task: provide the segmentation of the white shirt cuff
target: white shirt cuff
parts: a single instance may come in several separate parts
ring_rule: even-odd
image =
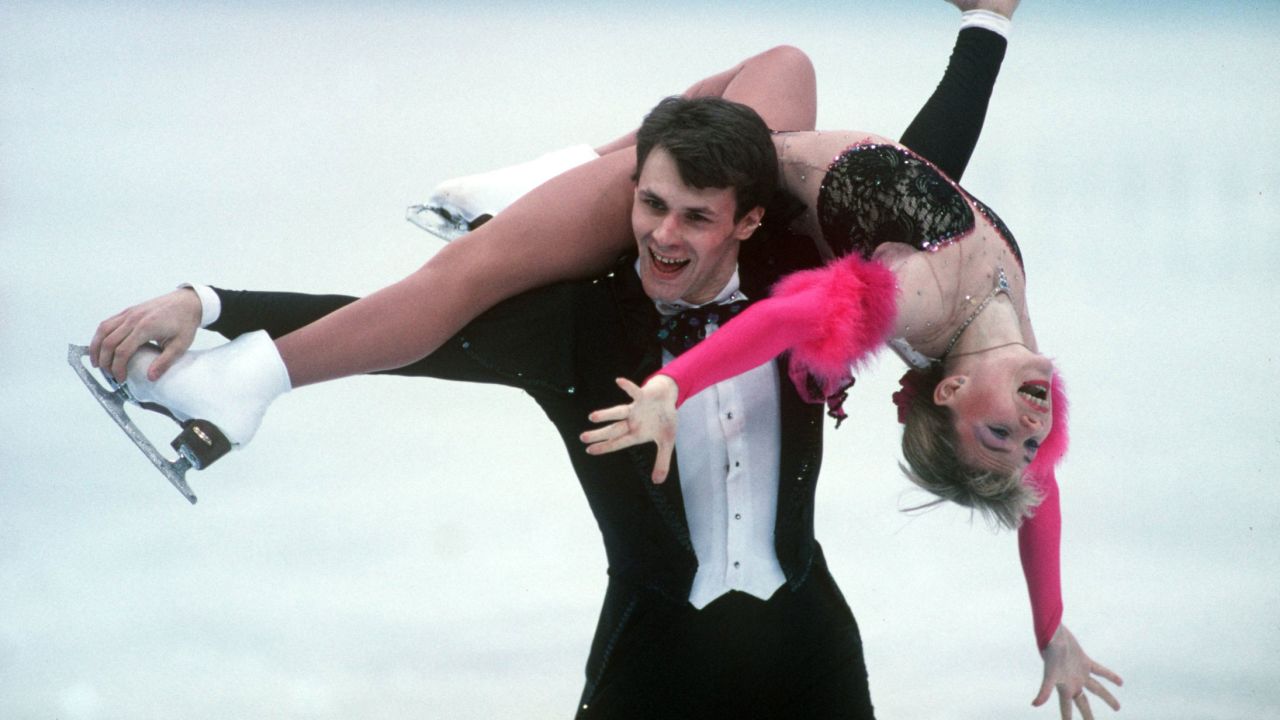
[[[179,288],[189,288],[195,291],[201,303],[201,328],[206,328],[213,323],[220,317],[221,309],[221,304],[219,296],[210,286],[187,283],[182,283]]]
[[[989,10],[976,9],[963,12],[961,18],[961,29],[972,27],[978,27],[988,30],[1008,39],[1011,33],[1012,23],[1011,19]]]

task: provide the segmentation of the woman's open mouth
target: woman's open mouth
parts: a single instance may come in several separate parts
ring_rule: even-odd
[[[1049,390],[1048,382],[1036,380],[1027,382],[1021,385],[1017,391],[1020,398],[1037,412],[1046,413],[1050,411]]]

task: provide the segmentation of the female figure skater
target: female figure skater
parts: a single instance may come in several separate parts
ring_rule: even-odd
[[[988,421],[990,390],[966,394],[955,391],[1016,382],[1015,391],[1028,402],[1047,406],[1048,365],[1007,359],[980,345],[1015,316],[1019,342],[1035,352],[1024,310],[1006,298],[1024,298],[1020,259],[994,228],[998,221],[907,150],[864,134],[814,134],[813,71],[799,52],[780,47],[691,87],[687,96],[716,95],[753,105],[776,132],[781,186],[809,206],[784,226],[789,236],[813,239],[819,257],[867,255],[890,264],[904,293],[896,315],[903,338],[922,354],[969,358],[986,372],[967,377],[946,395],[975,431],[958,436],[962,464],[1020,472],[1025,461],[1001,464],[993,435],[1023,433],[1011,423],[997,428]],[[603,146],[600,158],[556,177],[517,200],[488,223],[445,248],[416,274],[269,343],[249,342],[209,351],[187,367],[188,377],[231,373],[240,395],[202,398],[176,411],[213,420],[239,445],[249,441],[272,397],[289,388],[358,373],[401,368],[428,354],[483,309],[514,293],[556,280],[598,273],[635,240],[627,227],[634,194],[632,135]],[[1089,717],[1085,687],[1119,707],[1090,674],[1119,679],[1087,657],[1060,621],[1057,581],[1057,512],[1050,477],[1041,480],[1042,512],[1023,525],[1024,560],[1036,607],[1037,637],[1046,661],[1045,680],[1035,704],[1042,704],[1058,685],[1065,717],[1074,703]],[[905,143],[958,178],[973,147],[1005,43],[986,30],[963,30],[946,80],[903,138]],[[139,389],[158,378],[189,345],[195,326],[210,306],[186,290],[130,309],[101,323],[90,349],[94,363]],[[882,165],[911,167],[911,175],[885,171],[890,193],[903,195],[898,210],[920,205],[926,214],[899,213],[919,230],[904,235],[916,250],[937,246],[937,253],[913,253],[899,245],[859,237],[860,220],[835,216],[879,211],[878,198],[857,197],[863,159],[874,158]],[[954,90],[964,80],[986,87],[956,125],[937,121],[968,89]],[[639,258],[668,280],[684,272],[690,260],[676,253]],[[607,428],[595,440],[637,443],[643,430],[624,425]],[[1033,491],[1011,505],[1015,525]],[[136,354],[148,342],[160,342],[164,352]],[[966,294],[981,301],[962,308],[954,300]],[[930,475],[907,451],[917,477]],[[832,183],[849,180],[854,191],[832,190]],[[830,391],[833,374],[815,373]],[[1046,419],[1036,438],[1043,441],[1051,425]],[[964,67],[969,53],[985,60]],[[928,204],[940,192],[944,208]],[[658,210],[641,202],[637,213]],[[1028,532],[1042,518],[1041,533]],[[434,309],[424,319],[420,307]]]

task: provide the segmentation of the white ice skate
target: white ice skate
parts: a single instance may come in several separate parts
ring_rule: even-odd
[[[436,186],[425,204],[412,206],[407,209],[406,220],[448,242],[478,227],[524,194],[559,174],[599,157],[589,145],[579,145],[551,152],[524,163],[487,172],[448,180]]]
[[[265,331],[246,334],[229,343],[209,350],[187,351],[158,381],[147,380],[146,371],[160,351],[152,345],[141,347],[129,361],[125,383],[117,383],[104,371],[105,386],[93,378],[82,359],[89,352],[84,346],[70,345],[68,361],[99,403],[163,475],[194,505],[197,499],[184,478],[188,469],[202,470],[234,448],[243,447],[252,439],[270,402],[290,388],[288,375],[274,344]],[[168,416],[182,427],[181,433],[170,443],[179,455],[175,461],[166,458],[124,412],[125,401]]]

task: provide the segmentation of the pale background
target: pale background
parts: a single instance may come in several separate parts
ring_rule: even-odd
[[[401,217],[439,179],[500,165],[574,142],[604,142],[635,122],[658,98],[769,46],[791,42],[809,51],[819,71],[820,126],[898,134],[940,77],[956,31],[957,13],[940,2],[899,2],[671,3],[443,6],[430,3],[0,3],[0,352],[5,400],[0,419],[0,718],[566,718],[573,711],[606,575],[599,537],[553,432],[531,401],[511,390],[367,377],[297,392],[276,404],[252,447],[191,478],[202,502],[190,508],[98,409],[63,361],[67,341],[86,342],[101,318],[189,279],[233,287],[367,293],[409,272],[441,246]],[[1123,718],[1264,718],[1280,714],[1280,493],[1275,472],[1280,446],[1274,403],[1280,227],[1280,3],[1246,3],[1056,3],[1030,1],[1022,8],[987,126],[964,184],[1000,211],[1025,249],[1040,345],[1059,359],[1074,402],[1073,449],[1063,470],[1065,620],[1095,657],[1125,675]],[[818,507],[819,538],[863,629],[874,698],[881,718],[1055,718],[1056,708],[1030,709],[1041,673],[1013,539],[952,508],[913,517],[899,511],[922,499],[897,473],[891,388],[902,370],[888,357],[853,392],[851,421],[830,436]]]

